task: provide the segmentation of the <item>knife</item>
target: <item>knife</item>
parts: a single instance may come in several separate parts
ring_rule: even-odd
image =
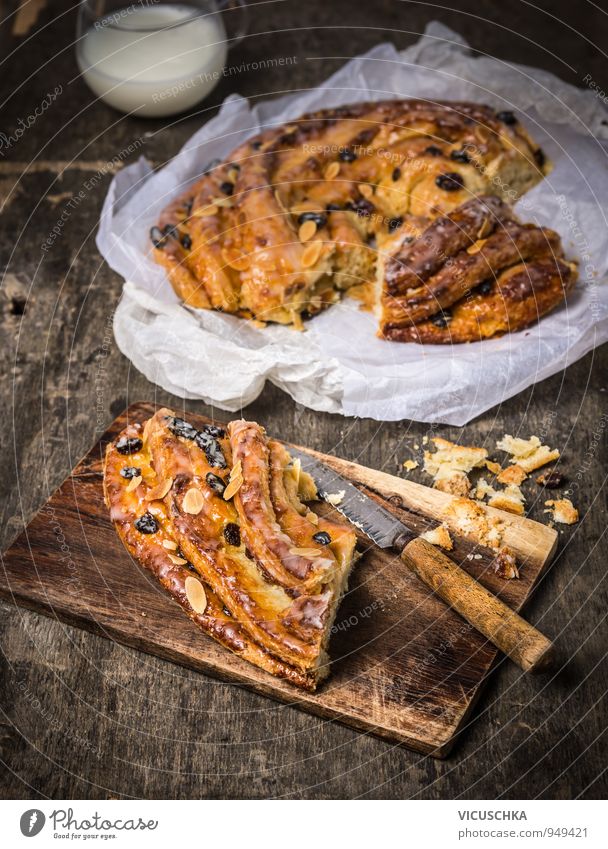
[[[452,560],[372,499],[360,491],[356,486],[308,453],[290,446],[290,455],[300,460],[302,468],[314,479],[320,497],[327,501],[381,548],[394,550],[408,569],[412,571],[444,601],[526,672],[535,673],[547,671],[555,664],[554,646],[547,638],[478,582]]]

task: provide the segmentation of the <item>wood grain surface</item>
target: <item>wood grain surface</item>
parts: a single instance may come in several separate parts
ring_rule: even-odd
[[[233,683],[224,683],[4,601],[0,602],[0,796],[7,798],[448,798],[452,799],[605,798],[608,791],[606,764],[606,507],[608,350],[605,345],[555,376],[533,386],[461,428],[405,422],[381,424],[304,410],[271,384],[243,413],[282,437],[403,478],[402,461],[418,455],[413,446],[436,434],[493,449],[503,434],[538,435],[563,452],[562,465],[581,513],[580,525],[560,529],[557,556],[526,609],[526,617],[557,639],[564,666],[549,680],[525,676],[505,660],[500,662],[449,759],[439,761],[271,700]],[[235,91],[256,100],[318,84],[351,57],[387,40],[401,48],[414,44],[430,20],[437,19],[461,33],[480,54],[542,68],[589,92],[589,81],[608,92],[608,72],[601,42],[607,19],[599,4],[554,0],[497,4],[488,0],[463,0],[450,4],[300,0],[255,4],[250,35],[230,53],[234,73],[223,78],[199,110],[166,122],[123,117],[95,99],[78,76],[73,47],[77,11],[62,0],[49,0],[26,36],[13,36],[10,2],[0,32],[4,50],[2,131],[11,137],[58,84],[63,92],[0,158],[0,266],[2,270],[0,408],[3,473],[0,477],[1,550],[10,544],[103,431],[130,402],[144,398],[174,407],[183,403],[136,372],[115,345],[110,322],[123,284],[96,252],[95,235],[103,200],[113,173],[144,155],[157,167],[172,157],[226,96]],[[532,481],[525,486],[530,516],[546,523],[543,491]],[[208,415],[228,416],[197,401],[186,406]],[[261,71],[245,67],[261,60],[278,60]],[[423,484],[419,468],[409,476]]]
[[[330,680],[311,696],[245,662],[198,631],[146,573],[133,562],[114,531],[102,498],[104,447],[129,423],[146,421],[155,411],[151,404],[133,404],[112,425],[4,555],[4,572],[0,579],[0,594],[8,599],[194,669],[243,683],[256,691],[439,758],[448,754],[476,699],[498,651],[405,567],[396,553],[376,548],[363,533],[358,533],[358,550],[362,553],[337,616],[330,648],[333,662]],[[462,568],[511,607],[519,609],[527,599],[554,550],[556,532],[530,520],[493,510],[494,516],[523,530],[518,546],[521,579],[509,581],[497,577],[491,566],[494,552],[454,535],[453,558]],[[419,533],[437,525],[434,517],[445,509],[443,494],[410,483],[417,491],[424,490],[430,509],[422,510],[415,493],[406,500],[395,491],[403,482],[333,457],[330,465]],[[200,427],[207,419],[189,415],[188,420]]]

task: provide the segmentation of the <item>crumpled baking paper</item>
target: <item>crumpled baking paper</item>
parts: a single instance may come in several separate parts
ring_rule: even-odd
[[[388,421],[404,419],[462,425],[489,408],[572,363],[608,338],[608,228],[607,109],[592,91],[580,91],[547,72],[486,57],[474,57],[461,36],[434,22],[417,44],[401,52],[386,43],[351,61],[318,88],[255,105],[236,95],[226,99],[219,114],[202,127],[167,166],[155,174],[144,159],[120,172],[109,186],[96,243],[105,259],[126,281],[113,324],[118,347],[148,379],[181,397],[200,399],[231,412],[256,399],[268,379],[310,409]],[[516,207],[525,219],[553,227],[561,234],[567,255],[580,261],[580,283],[568,303],[545,318],[535,327],[494,340],[446,347],[393,343],[376,339],[376,319],[348,298],[307,323],[303,334],[280,325],[259,329],[244,320],[210,311],[190,309],[179,303],[162,269],[151,260],[149,233],[163,207],[200,175],[208,161],[223,156],[262,127],[291,120],[308,111],[352,102],[395,97],[482,101],[500,109],[515,109],[554,163],[553,173],[526,195]]]

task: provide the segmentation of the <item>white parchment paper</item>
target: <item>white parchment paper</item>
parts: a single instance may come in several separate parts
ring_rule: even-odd
[[[165,168],[155,174],[144,159],[120,172],[111,184],[104,206],[96,244],[107,261],[126,281],[114,322],[115,337],[122,352],[151,380],[180,397],[201,399],[231,412],[255,399],[268,379],[309,408],[382,420],[410,419],[460,425],[539,380],[556,373],[608,338],[608,110],[592,91],[580,91],[547,72],[486,57],[473,57],[465,41],[444,26],[433,22],[417,44],[401,52],[386,43],[349,62],[319,88],[251,106],[240,96],[229,97],[216,117],[204,125]],[[424,346],[386,342],[375,338],[376,320],[349,298],[307,323],[304,334],[276,325],[261,330],[238,318],[185,307],[177,300],[162,268],[152,262],[148,233],[165,205],[197,178],[208,161],[226,156],[239,143],[263,127],[295,118],[306,111],[363,100],[376,100],[394,96],[477,101],[517,111],[555,165],[552,174],[524,197],[516,207],[524,218],[560,231],[568,256],[579,260],[581,280],[569,303],[542,320],[536,327],[498,339],[458,346]]]

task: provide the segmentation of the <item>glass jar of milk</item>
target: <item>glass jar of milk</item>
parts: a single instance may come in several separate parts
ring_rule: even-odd
[[[220,9],[230,7],[231,16],[238,16],[238,22],[230,21],[237,33],[230,41],[231,46],[244,35],[246,8],[244,1],[220,2],[213,0],[189,0],[185,3],[167,0],[137,0],[126,6],[124,0],[83,0],[80,4],[77,38],[77,60],[84,79],[95,94],[120,111],[146,117],[161,117],[179,113],[193,106],[210,92],[222,76],[229,42]]]

